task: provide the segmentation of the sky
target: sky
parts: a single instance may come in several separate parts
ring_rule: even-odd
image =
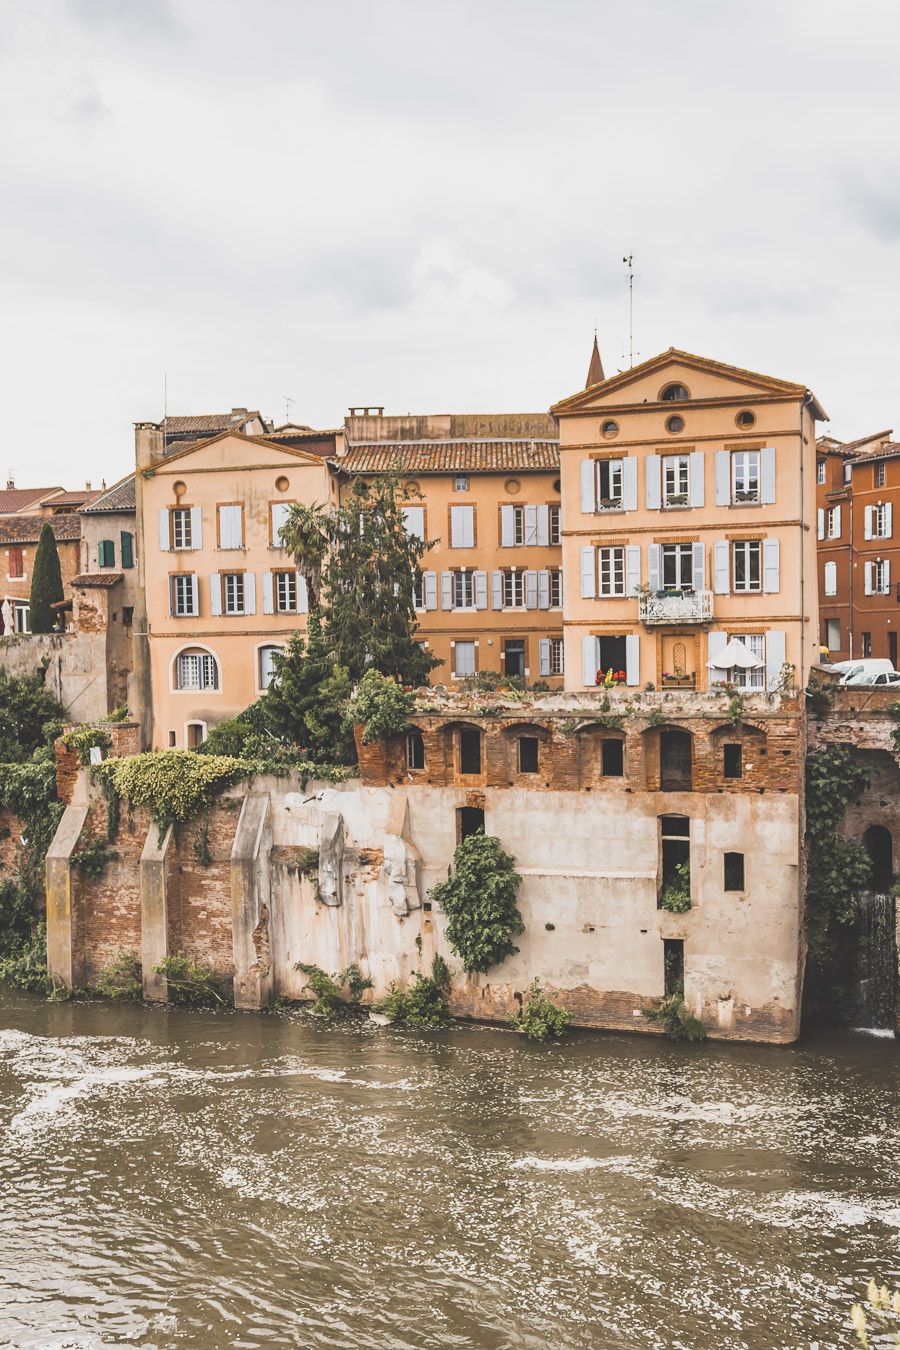
[[[351,404],[382,404],[390,412],[538,411],[583,387],[595,327],[608,375],[630,363],[626,254],[634,255],[634,362],[674,346],[811,386],[833,420],[821,429],[847,440],[900,424],[900,165],[900,10],[894,0],[656,0],[139,0],[0,0],[0,477],[12,469],[17,485],[114,481],[133,465],[133,422],[180,414],[248,407],[280,421],[335,427]]]

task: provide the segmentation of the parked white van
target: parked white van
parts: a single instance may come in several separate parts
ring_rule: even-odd
[[[879,658],[863,658],[856,660],[850,660],[832,664],[829,669],[840,674],[839,684],[844,685],[874,685],[879,686],[900,683],[900,673],[896,672],[890,660]]]

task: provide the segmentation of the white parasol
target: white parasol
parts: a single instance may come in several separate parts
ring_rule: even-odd
[[[749,650],[745,644],[738,639],[732,638],[720,651],[707,662],[708,666],[724,670],[729,670],[734,668],[747,669],[757,669],[763,667],[765,662]]]

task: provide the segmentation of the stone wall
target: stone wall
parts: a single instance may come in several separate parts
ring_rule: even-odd
[[[107,645],[105,632],[94,633],[67,632],[52,634],[19,634],[0,637],[0,662],[10,675],[42,675],[46,687],[61,703],[67,716],[74,722],[99,720],[111,710],[106,669]]]

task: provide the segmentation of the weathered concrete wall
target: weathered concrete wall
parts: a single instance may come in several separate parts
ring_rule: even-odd
[[[105,633],[66,632],[59,634],[10,635],[0,637],[0,664],[12,675],[43,675],[46,687],[62,704],[67,716],[74,722],[97,721],[109,713]]]

